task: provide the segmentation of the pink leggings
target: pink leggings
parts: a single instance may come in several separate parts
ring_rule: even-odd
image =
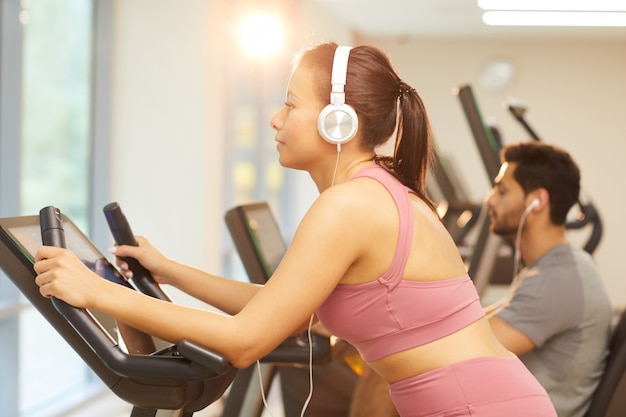
[[[390,384],[391,397],[401,417],[459,417],[463,416],[480,417],[557,417],[556,412],[546,392],[516,356],[508,358],[494,357],[484,357],[473,359],[425,372],[425,373]]]

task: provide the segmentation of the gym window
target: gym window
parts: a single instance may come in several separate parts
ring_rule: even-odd
[[[94,92],[97,85],[94,57],[99,35],[95,25],[110,17],[107,13],[99,17],[97,11],[110,7],[91,0],[2,0],[0,13],[0,216],[32,215],[48,204],[60,207],[93,239],[95,231],[90,226],[91,208],[107,198],[92,195],[94,178],[106,177],[108,161],[93,161],[94,149],[102,149],[102,138],[96,139],[94,122],[99,116]],[[48,417],[64,415],[72,407],[104,389],[103,385],[82,360],[5,277],[0,276],[0,370],[0,414],[9,417]],[[101,156],[108,159],[106,151]]]

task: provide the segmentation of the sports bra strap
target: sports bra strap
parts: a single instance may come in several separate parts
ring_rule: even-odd
[[[375,165],[364,168],[352,176],[352,178],[365,177],[371,178],[379,182],[389,193],[394,201],[398,210],[399,226],[397,244],[393,260],[388,270],[377,279],[382,284],[388,286],[390,291],[400,283],[411,247],[414,223],[414,217],[411,202],[409,196],[410,189],[402,184],[390,173],[378,165]]]

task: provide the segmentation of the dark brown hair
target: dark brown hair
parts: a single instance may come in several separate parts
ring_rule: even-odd
[[[550,215],[552,223],[559,225],[565,224],[567,215],[572,206],[578,201],[580,190],[580,171],[577,165],[566,151],[555,146],[538,142],[522,142],[504,147],[501,151],[501,162],[515,163],[516,167],[513,173],[513,177],[519,184],[526,195],[536,189],[543,188],[547,190],[550,196]]]
[[[410,188],[434,210],[435,206],[426,194],[426,176],[433,157],[433,153],[430,124],[424,104],[416,90],[402,81],[394,69],[387,55],[377,48],[370,46],[356,46],[350,52],[345,90],[346,96],[346,103],[354,109],[359,119],[359,131],[362,138],[362,146],[372,150],[385,143],[393,135],[398,120],[398,131],[393,156],[376,156],[376,162],[387,169],[403,183]],[[336,43],[327,41],[303,52],[297,59],[297,63],[308,67],[313,73],[320,99],[328,104],[331,90],[331,72]]]

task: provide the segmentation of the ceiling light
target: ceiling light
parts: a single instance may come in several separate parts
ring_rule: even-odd
[[[243,22],[241,30],[241,40],[247,53],[252,56],[261,57],[268,57],[273,55],[281,49],[284,36],[283,28],[278,19],[274,16],[262,14],[258,14],[249,17]]]
[[[547,10],[558,11],[626,11],[626,0],[478,0],[478,6],[484,10],[518,10],[549,11]]]
[[[563,26],[610,27],[626,27],[626,13],[590,12],[543,12],[521,11],[488,11],[483,14],[482,20],[485,24],[495,26]]]

